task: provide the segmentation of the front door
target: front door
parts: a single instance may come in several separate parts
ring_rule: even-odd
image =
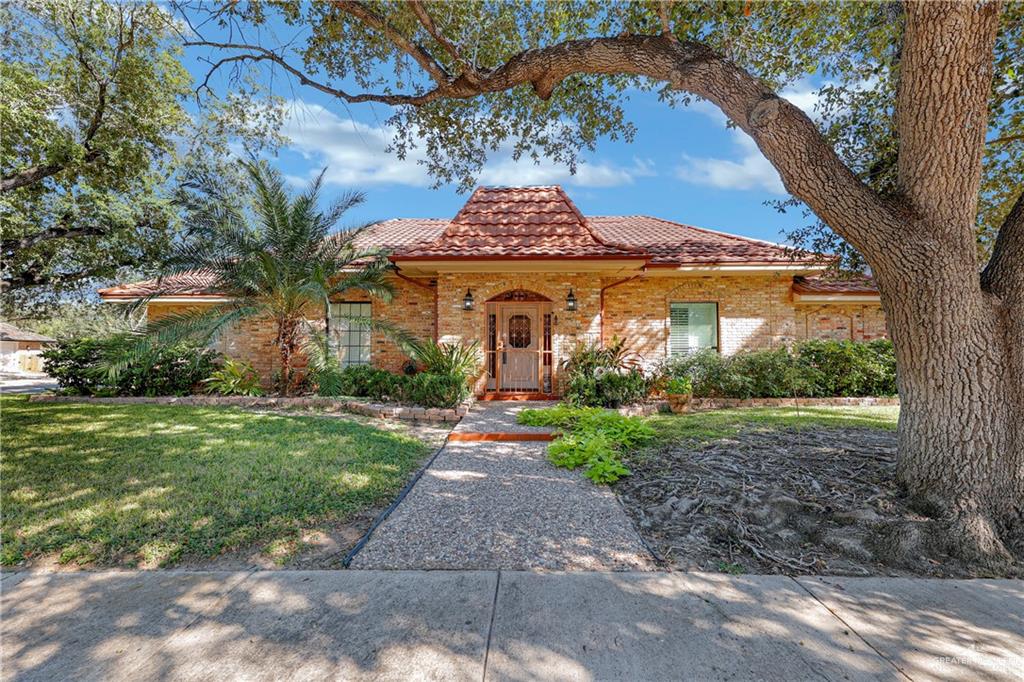
[[[512,391],[537,391],[540,339],[538,305],[504,305],[501,312],[500,367],[501,390]]]

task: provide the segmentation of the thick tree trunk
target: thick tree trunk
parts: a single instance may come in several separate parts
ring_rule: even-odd
[[[901,408],[898,433],[898,478],[920,511],[948,522],[948,534],[942,539],[950,552],[966,560],[991,564],[1007,559],[1011,553],[1024,557],[1024,372],[1014,345],[1024,341],[1014,337],[1012,315],[997,298],[983,291],[976,273],[963,270],[971,265],[951,263],[949,257],[936,252],[921,269],[910,263],[881,275],[883,303],[896,351]]]

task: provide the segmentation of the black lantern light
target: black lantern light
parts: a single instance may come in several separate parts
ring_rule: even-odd
[[[472,311],[474,306],[474,300],[471,292],[468,288],[463,301],[463,311]]]
[[[577,311],[577,300],[573,292],[571,287],[566,299],[566,310],[572,312]]]

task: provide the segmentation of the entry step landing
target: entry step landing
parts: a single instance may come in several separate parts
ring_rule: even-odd
[[[449,436],[449,441],[458,442],[484,442],[507,441],[512,442],[535,441],[551,441],[554,437],[552,428],[520,425],[517,421],[517,416],[522,410],[549,407],[555,403],[551,401],[510,401],[478,402],[458,424]]]

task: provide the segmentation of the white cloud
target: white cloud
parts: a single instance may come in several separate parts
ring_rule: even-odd
[[[327,167],[325,181],[336,185],[351,186],[388,183],[427,187],[431,181],[425,168],[416,162],[424,156],[420,150],[412,150],[405,159],[399,159],[397,155],[385,151],[393,136],[383,127],[372,126],[353,120],[343,120],[322,106],[297,101],[289,103],[289,114],[281,130],[290,140],[290,147],[299,152],[318,167],[309,174],[319,172],[319,167]]]
[[[530,159],[514,160],[507,154],[486,165],[482,171],[479,180],[481,184],[496,185],[533,185],[562,184],[583,187],[604,188],[632,184],[637,177],[649,177],[655,175],[654,165],[652,161],[634,158],[633,163],[627,167],[605,162],[595,163],[582,163],[578,165],[576,174],[572,175],[567,167],[544,161],[537,165]]]
[[[422,148],[411,149],[404,160],[386,150],[394,135],[387,128],[343,119],[321,106],[293,100],[288,107],[289,114],[281,131],[290,139],[290,148],[300,153],[315,165],[310,176],[326,165],[325,182],[349,187],[387,183],[422,187],[430,185],[432,181],[424,165],[420,163],[426,156]],[[545,160],[536,165],[531,159],[512,160],[510,149],[501,149],[484,167],[478,180],[482,184],[509,185],[564,184],[582,187],[611,187],[633,183],[635,178],[655,175],[653,162],[635,158],[630,166],[622,166],[607,162],[583,163],[578,165],[576,175],[572,175],[567,167]],[[308,179],[289,175],[288,182],[304,184]]]
[[[707,157],[700,158],[683,155],[683,163],[676,167],[676,176],[680,179],[693,184],[731,190],[761,190],[781,195],[787,193],[775,169],[760,152],[751,138],[739,130],[731,132],[734,145],[741,152],[738,159]]]

